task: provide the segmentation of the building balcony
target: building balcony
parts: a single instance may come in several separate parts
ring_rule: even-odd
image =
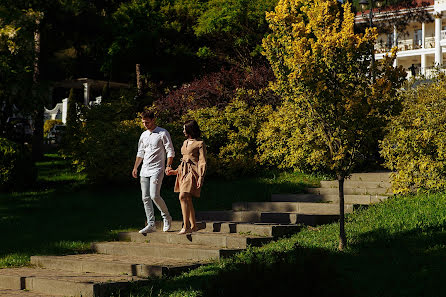
[[[417,39],[398,39],[398,51],[407,51],[414,50],[422,48],[422,41]],[[382,41],[375,44],[375,53],[384,53],[389,52],[394,45],[387,43],[383,43]],[[435,37],[431,36],[425,38],[425,49],[435,48]],[[440,35],[441,39],[446,41],[446,30],[442,30]]]
[[[410,78],[414,76],[417,77],[423,77],[428,79],[437,76],[439,72],[446,74],[446,66],[436,67],[431,66],[429,67],[417,67],[414,72],[414,74],[409,70],[405,71],[407,72],[407,78]]]

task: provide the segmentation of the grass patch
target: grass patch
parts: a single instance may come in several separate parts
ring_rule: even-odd
[[[414,296],[443,296],[446,288],[444,274],[446,267],[446,192],[441,194],[398,197],[368,208],[356,211],[347,217],[346,231],[348,238],[348,248],[342,252],[337,251],[338,235],[338,224],[332,224],[314,228],[308,228],[290,238],[282,239],[259,248],[251,248],[229,259],[203,267],[177,277],[169,279],[153,280],[153,285],[136,291],[133,296],[263,296],[288,295],[292,292],[309,296]]]
[[[0,194],[0,231],[4,239],[0,247],[0,268],[28,265],[30,256],[35,255],[58,255],[90,252],[90,242],[116,239],[118,232],[139,230],[145,224],[145,215],[141,199],[139,180],[130,180],[128,185],[90,185],[84,175],[73,171],[68,161],[55,154],[45,156],[44,160],[38,163],[38,180],[33,189],[27,192]],[[205,181],[202,197],[193,201],[197,210],[231,209],[232,203],[236,201],[268,201],[272,192],[302,192],[305,187],[318,185],[319,178],[297,173],[265,173],[259,177],[245,178],[230,181],[210,178]],[[181,211],[178,199],[178,194],[173,192],[174,177],[166,177],[161,192],[175,221],[181,219]]]

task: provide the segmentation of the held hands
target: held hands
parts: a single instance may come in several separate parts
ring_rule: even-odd
[[[165,172],[165,173],[167,176],[172,175],[177,175],[177,170],[174,170],[170,167],[166,167]]]

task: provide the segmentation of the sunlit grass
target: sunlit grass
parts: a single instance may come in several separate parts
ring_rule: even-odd
[[[231,258],[205,266],[171,279],[161,279],[149,288],[140,288],[133,296],[177,296],[181,294],[193,296],[268,296],[286,295],[298,287],[300,294],[310,296],[342,296],[346,297],[361,296],[367,297],[384,296],[416,297],[421,296],[442,296],[446,289],[444,274],[446,270],[446,192],[432,195],[425,194],[393,198],[382,203],[358,210],[347,216],[346,227],[348,246],[343,252],[338,251],[339,224],[335,223],[317,227],[309,227],[290,237],[258,247],[251,248]],[[243,284],[236,286],[230,285],[236,283]]]

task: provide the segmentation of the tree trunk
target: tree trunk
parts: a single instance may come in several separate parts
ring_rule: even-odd
[[[339,240],[339,244],[338,249],[342,251],[346,246],[345,224],[344,213],[344,181],[345,179],[343,175],[338,175],[339,198],[340,216],[340,227]]]
[[[138,98],[142,97],[143,93],[143,81],[141,73],[141,64],[136,64],[136,73],[137,91],[137,98]]]
[[[32,149],[32,154],[34,161],[42,159],[43,153],[42,147],[43,145],[43,137],[44,107],[40,104],[42,101],[40,97],[41,96],[41,92],[39,84],[40,76],[40,40],[41,42],[40,33],[40,18],[36,18],[36,30],[34,34],[34,56],[33,69],[34,71],[33,76],[34,92],[33,96],[37,96],[34,99],[36,108],[34,112],[33,126]]]

